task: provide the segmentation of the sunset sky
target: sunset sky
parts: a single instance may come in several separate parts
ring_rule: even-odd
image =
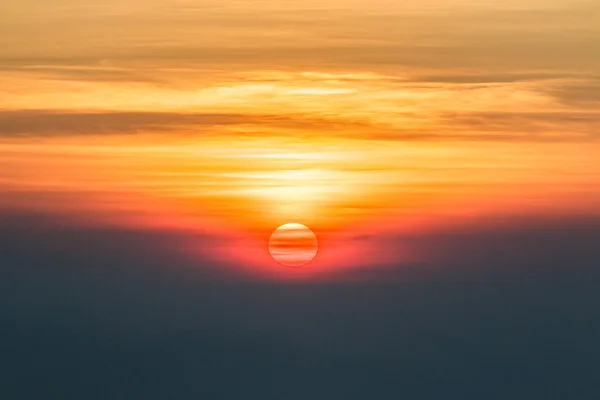
[[[0,7],[1,76],[0,81],[0,180],[2,213],[15,209],[68,218],[78,223],[201,233],[223,239],[209,251],[227,263],[250,265],[250,273],[263,274],[274,268],[263,249],[270,232],[283,223],[298,222],[312,227],[329,246],[324,246],[321,269],[349,264],[338,251],[361,236],[403,235],[509,216],[554,217],[566,214],[599,214],[600,189],[599,137],[600,119],[600,6],[590,1],[419,1],[378,0],[367,3],[347,0],[289,2],[259,1],[112,1],[39,0],[2,3]],[[379,243],[361,243],[360,259],[377,263],[370,251],[383,252]]]
[[[211,315],[202,321],[288,332],[304,329],[317,338],[321,333],[306,326],[330,326],[333,333],[335,316],[347,317],[347,327],[384,326],[384,314],[395,312],[392,300],[372,300],[388,311],[374,314],[368,305],[351,306],[360,295],[349,295],[339,311],[317,285],[375,285],[364,293],[378,293],[379,284],[397,282],[416,296],[403,305],[421,303],[409,280],[489,282],[504,273],[527,278],[531,285],[520,298],[504,286],[498,289],[516,309],[540,279],[568,281],[582,272],[563,272],[600,266],[600,26],[600,2],[591,0],[299,0],[17,0],[0,2],[0,264],[7,274],[0,284],[0,300],[9,305],[21,304],[24,314],[3,311],[27,320],[82,307],[81,317],[95,326],[130,323],[126,310],[137,310],[140,326],[192,326],[192,302]],[[317,234],[319,251],[315,259],[301,268],[280,266],[269,254],[269,237],[276,228],[287,223],[305,224]],[[297,310],[295,316],[258,299],[261,292],[216,291],[215,284],[245,283],[270,287],[275,302]],[[586,282],[600,282],[597,273],[558,292],[576,297]],[[282,294],[280,285],[310,285],[312,291]],[[543,288],[540,295],[553,299],[557,289]],[[149,295],[156,288],[166,303]],[[397,293],[388,286],[380,293]]]

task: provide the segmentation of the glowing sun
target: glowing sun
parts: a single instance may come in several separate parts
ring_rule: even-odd
[[[285,266],[294,267],[302,266],[313,260],[317,253],[318,249],[318,243],[316,235],[307,227],[301,224],[295,223],[288,223],[277,228],[272,234],[269,241],[269,251],[274,260]]]

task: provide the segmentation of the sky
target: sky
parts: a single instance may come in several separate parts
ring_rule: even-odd
[[[159,353],[150,365],[178,364],[187,352],[224,366],[208,371],[195,360],[166,376],[161,388],[178,387],[180,399],[200,393],[192,376],[209,376],[210,382],[238,378],[247,392],[228,392],[225,398],[283,396],[326,394],[330,398],[407,395],[415,399],[454,393],[458,398],[547,399],[543,381],[550,379],[564,399],[591,399],[600,351],[592,337],[600,333],[600,321],[595,315],[600,258],[600,4],[596,1],[325,0],[283,1],[261,0],[25,0],[0,3],[0,315],[8,329],[0,341],[10,349],[38,347],[46,361],[66,356],[54,351],[82,336],[71,352],[90,358],[66,357],[64,371],[43,379],[46,363],[33,370],[16,349],[10,365],[22,383],[34,378],[45,382],[31,398],[59,393],[62,398],[106,398],[127,392],[127,398],[171,398],[156,387],[120,382],[121,372],[91,366],[99,354],[108,354],[103,363],[133,365],[140,383],[162,375],[142,368],[140,353]],[[300,268],[283,267],[270,257],[268,246],[270,233],[287,222],[307,225],[318,236],[317,258]],[[272,387],[227,366],[245,366],[273,345],[274,357],[256,369],[278,374],[282,363],[292,371]],[[296,374],[314,376],[306,392],[289,393]],[[89,365],[90,374],[65,383],[73,365]],[[243,349],[221,356],[214,348],[228,348],[239,342]],[[112,385],[89,392],[105,373]],[[343,391],[342,376],[362,377]],[[565,364],[579,364],[584,372],[566,372]],[[391,384],[399,370],[407,385]],[[215,396],[224,385],[203,387]],[[466,381],[482,381],[469,389]],[[380,370],[367,372],[374,362]]]

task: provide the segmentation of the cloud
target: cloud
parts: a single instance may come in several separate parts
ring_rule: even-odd
[[[578,82],[569,83],[550,89],[549,92],[558,98],[562,102],[567,105],[573,107],[577,107],[590,110],[598,110],[600,107],[600,78],[596,77],[595,79],[586,80]]]
[[[195,135],[204,133],[204,129],[214,127],[251,125],[264,128],[270,127],[283,128],[334,130],[345,128],[354,128],[368,126],[364,123],[315,117],[309,115],[293,114],[275,114],[267,115],[245,114],[192,113],[184,112],[146,112],[108,111],[88,112],[75,110],[71,111],[31,110],[11,110],[9,111],[0,111],[0,136],[9,137],[34,136],[61,136],[84,135],[125,134],[160,132],[166,132]]]
[[[84,6],[68,1],[58,8],[45,4],[35,7],[30,4],[12,6],[14,13],[6,13],[0,45],[5,50],[2,63],[39,66],[65,63],[74,66],[93,66],[106,59],[114,60],[117,64],[133,64],[134,76],[137,68],[217,66],[221,70],[234,66],[248,68],[318,67],[374,70],[414,66],[432,71],[448,68],[483,68],[503,71],[514,68],[526,69],[598,71],[598,29],[596,21],[600,13],[598,7],[590,3],[564,3],[558,6],[545,1],[535,5],[476,4],[449,1],[445,7],[437,3],[432,7],[399,6],[400,2],[386,2],[365,12],[364,6],[345,1],[332,3],[306,5],[300,8],[264,3],[247,8],[249,3],[233,3],[228,6],[205,3],[194,5],[184,2],[162,2],[145,10],[136,4]],[[81,77],[99,78],[88,71],[80,71]],[[34,7],[38,16],[32,17]]]
[[[253,117],[236,114],[201,114],[179,113],[145,112],[67,112],[43,110],[18,110],[14,111],[0,111],[0,136],[27,136],[97,134],[122,134],[137,133],[141,131],[170,130],[179,127],[231,125],[246,123],[252,121]]]
[[[162,133],[177,135],[207,135],[222,134],[252,136],[296,136],[331,137],[410,142],[416,141],[545,142],[577,142],[598,140],[600,114],[594,111],[534,112],[478,111],[464,112],[443,112],[431,115],[429,124],[420,128],[397,126],[390,124],[339,116],[324,117],[310,114],[224,114],[212,113],[100,111],[96,112],[37,110],[9,110],[0,112],[0,138],[112,135]]]
[[[557,71],[551,72],[542,70],[522,71],[497,71],[491,72],[487,71],[469,70],[463,72],[450,70],[441,70],[435,73],[420,73],[410,78],[411,82],[436,83],[444,84],[448,83],[455,84],[482,84],[489,83],[493,84],[500,83],[531,82],[538,82],[551,81],[563,79],[567,79],[573,74],[566,71]]]
[[[579,111],[574,111],[521,112],[491,111],[456,113],[442,113],[438,117],[437,122],[452,132],[449,136],[461,137],[460,132],[464,132],[465,140],[468,136],[477,140],[502,140],[506,141],[559,142],[595,141],[599,139],[598,132],[600,125],[600,112],[583,110]]]
[[[0,69],[6,73],[15,73],[43,80],[94,82],[121,83],[146,83],[159,84],[165,82],[160,79],[160,74],[154,74],[133,68],[117,68],[101,65],[107,60],[98,60],[94,59],[86,60],[80,60],[62,59],[58,60],[42,59],[39,65],[32,64],[26,61],[13,60],[12,62],[4,62]],[[51,61],[60,61],[54,66]]]

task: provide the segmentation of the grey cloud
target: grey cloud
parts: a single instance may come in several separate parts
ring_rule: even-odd
[[[200,128],[237,125],[250,125],[268,127],[314,129],[338,129],[351,126],[360,127],[364,125],[359,122],[345,122],[292,114],[272,115],[180,113],[158,112],[93,112],[34,110],[6,110],[0,112],[0,136],[11,137],[28,136],[63,135],[124,134],[134,134],[140,132],[178,132],[182,134],[194,134],[203,133]]]
[[[442,125],[454,129],[456,135],[456,130],[472,132],[483,139],[497,137],[502,137],[507,140],[551,141],[594,141],[600,139],[597,132],[600,125],[600,112],[592,111],[574,112],[492,112],[450,113],[442,114],[437,121]]]
[[[565,104],[575,107],[592,108],[596,110],[600,109],[600,78],[596,78],[595,80],[583,81],[578,83],[566,84],[552,90],[549,90],[549,93],[555,96]]]
[[[65,65],[53,65],[49,64],[35,65],[30,65],[26,62],[21,63],[19,62],[5,63],[0,66],[1,71],[21,74],[25,76],[30,75],[36,79],[73,81],[94,82],[125,83],[148,83],[161,84],[166,82],[160,78],[160,74],[149,70],[138,69],[112,68],[101,67],[102,59],[97,62],[78,60],[73,65],[67,60],[62,60]],[[44,64],[52,60],[39,60]]]
[[[198,115],[169,113],[131,112],[67,112],[36,110],[20,110],[16,111],[0,111],[0,135],[5,136],[69,135],[86,134],[135,133],[141,130],[162,130],[194,125],[209,126],[228,124],[239,124],[248,119],[243,116],[232,114],[202,114]]]
[[[495,71],[492,73],[473,70],[460,73],[453,71],[442,72],[427,74],[421,74],[411,78],[412,82],[433,83],[470,84],[502,83],[525,82],[551,80],[572,77],[572,73],[565,72],[531,71],[517,71],[513,72],[507,71]]]
[[[443,45],[393,44],[326,44],[319,46],[283,46],[237,47],[218,48],[195,46],[168,46],[134,47],[129,54],[121,54],[117,57],[126,60],[155,60],[170,65],[203,65],[221,63],[254,67],[258,66],[283,67],[290,66],[312,68],[323,65],[331,67],[395,67],[456,68],[485,68],[493,70],[500,70],[508,68],[557,70],[574,69],[596,71],[600,66],[600,61],[594,55],[600,53],[600,42],[595,38],[582,39],[575,38],[571,40],[554,41],[550,42],[526,40],[510,42],[502,41],[491,41],[483,42],[473,39],[469,41]]]
[[[595,112],[533,113],[488,112],[450,113],[441,114],[434,120],[431,128],[421,129],[406,129],[356,120],[346,120],[342,118],[326,118],[300,114],[269,114],[265,115],[150,112],[93,112],[30,110],[0,110],[0,137],[18,137],[129,134],[158,132],[179,135],[198,135],[215,133],[220,126],[251,126],[258,129],[248,134],[259,136],[265,134],[260,128],[278,129],[281,135],[303,135],[318,136],[322,135],[362,139],[408,141],[435,141],[439,140],[470,141],[565,142],[598,140],[597,129],[600,119],[600,114]]]

